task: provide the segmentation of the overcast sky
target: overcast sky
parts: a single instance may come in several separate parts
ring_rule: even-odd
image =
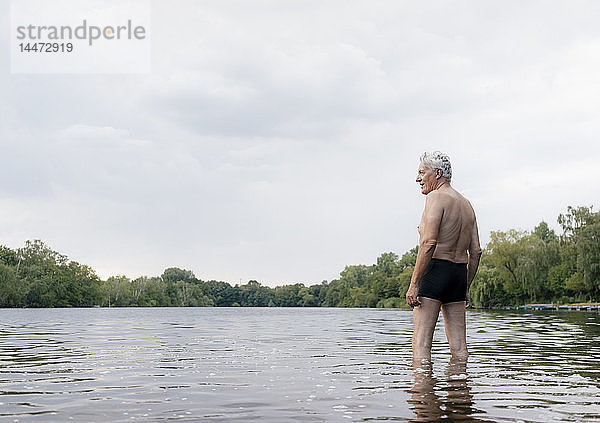
[[[484,245],[491,230],[531,229],[543,219],[556,229],[556,217],[570,205],[598,205],[600,152],[600,1],[347,1],[170,0],[152,2],[152,69],[148,75],[11,75],[6,29],[0,43],[0,243],[16,249],[29,239],[40,239],[69,258],[93,267],[102,279],[119,273],[131,277],[160,275],[165,268],[175,266],[192,270],[198,278],[247,283],[251,278],[270,286],[300,282],[308,285],[334,279],[347,264],[373,264],[381,253],[391,251],[400,255],[417,244],[417,226],[425,201],[414,178],[422,151],[441,150],[451,155],[454,186],[470,199],[476,211]],[[9,28],[8,0],[0,0],[1,27]]]

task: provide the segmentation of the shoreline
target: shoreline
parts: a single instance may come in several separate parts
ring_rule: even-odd
[[[319,306],[312,307],[294,306],[271,306],[190,306],[137,306],[133,305],[123,306],[85,306],[73,307],[69,306],[59,307],[0,307],[0,310],[15,310],[20,309],[24,310],[47,309],[122,309],[130,308],[167,309],[185,308],[190,309],[198,308],[235,309],[245,308],[284,309],[353,309],[394,310],[401,310],[410,311],[412,308],[404,307],[341,307]],[[529,304],[518,306],[505,306],[494,308],[479,308],[469,307],[468,310],[477,311],[557,311],[574,311],[593,312],[600,313],[600,303],[584,303],[580,304],[557,305],[551,304]]]
[[[561,305],[555,304],[528,304],[520,306],[508,306],[502,308],[508,310],[537,310],[560,311],[585,311],[600,312],[600,303],[575,303],[573,304],[565,304]]]

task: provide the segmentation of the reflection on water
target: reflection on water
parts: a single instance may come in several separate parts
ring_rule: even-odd
[[[468,312],[468,340],[471,354],[468,363],[451,361],[441,323],[434,335],[433,364],[413,368],[410,345],[412,323],[410,311],[361,309],[140,309],[96,309],[0,310],[0,420],[15,422],[52,422],[211,421],[321,422],[340,421],[445,421],[498,422],[599,421],[598,400],[600,393],[600,315],[592,313],[540,312]]]
[[[491,421],[473,417],[477,414],[482,416],[485,412],[475,408],[467,371],[467,361],[451,358],[444,373],[442,382],[434,376],[433,362],[413,363],[414,371],[413,375],[414,385],[409,391],[412,395],[408,402],[417,416],[410,421],[417,422],[437,422],[442,420],[449,421],[477,422]]]

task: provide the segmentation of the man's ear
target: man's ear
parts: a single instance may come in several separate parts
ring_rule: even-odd
[[[441,169],[437,168],[436,171],[436,178],[438,179],[442,177],[443,173],[443,171]]]

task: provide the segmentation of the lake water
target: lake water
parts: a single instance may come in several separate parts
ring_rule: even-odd
[[[406,310],[301,308],[287,309],[277,308],[101,308],[92,309],[0,309],[0,421],[21,422],[163,422],[249,422],[439,421],[538,422],[600,422],[600,314],[580,312],[468,312],[468,339],[471,355],[467,366],[451,363],[441,318],[434,339],[433,368],[413,370],[411,362],[411,312]]]

